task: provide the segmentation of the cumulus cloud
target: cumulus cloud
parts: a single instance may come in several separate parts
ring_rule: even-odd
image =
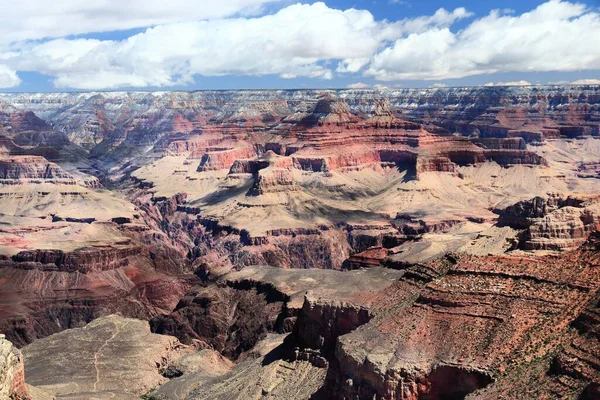
[[[448,85],[443,83],[441,83],[437,82],[439,83],[435,83],[429,86],[432,88],[444,88],[448,87]]]
[[[206,76],[276,74],[283,78],[307,77],[330,79],[334,74],[324,63],[329,60],[368,59],[379,47],[382,42],[397,34],[396,28],[386,22],[377,22],[369,11],[351,9],[344,11],[329,8],[323,2],[310,5],[296,4],[283,9],[276,14],[255,18],[238,18],[177,23],[156,26],[122,41],[104,41],[89,39],[56,39],[39,44],[31,43],[25,46],[13,57],[5,56],[6,63],[19,70],[33,70],[54,76],[56,86],[89,89],[128,86],[164,86],[190,83],[195,74]]]
[[[447,28],[436,27],[404,36],[377,53],[372,59],[365,74],[384,81],[411,79],[437,80],[503,72],[554,71],[573,71],[600,68],[600,52],[591,49],[600,49],[600,14],[582,4],[558,0],[550,0],[530,12],[515,16],[499,10],[493,11],[487,16],[474,21],[463,30],[454,32]]]
[[[12,70],[4,65],[0,64],[0,88],[9,88],[18,86],[21,82],[21,81],[16,72],[17,71]]]
[[[5,1],[0,6],[0,43],[47,38],[55,38],[92,32],[101,32],[139,28],[168,23],[220,18],[236,15],[245,15],[258,13],[266,4],[280,2],[281,0],[168,0],[107,0],[93,1],[71,0],[18,0],[16,1]]]
[[[575,85],[600,85],[600,79],[581,79],[571,82],[571,83]]]
[[[432,16],[423,16],[414,18],[410,18],[399,21],[398,24],[404,33],[410,34],[415,33],[420,33],[432,28],[446,28],[451,26],[459,20],[475,15],[463,7],[459,7],[452,11],[448,11],[443,8],[438,9]]]
[[[468,11],[465,8],[461,7],[452,11],[448,11],[442,8],[437,10],[432,16],[424,16],[399,20],[392,24],[381,24],[378,38],[381,43],[391,40],[394,40],[403,35],[419,32],[424,32],[430,29],[439,29],[449,27],[459,20],[472,16],[473,14]],[[347,58],[339,63],[337,68],[337,72],[344,73],[354,73],[359,71],[370,62],[370,57],[374,54],[370,54],[368,57],[356,58]]]
[[[495,82],[489,82],[484,85],[485,86],[531,86],[532,84],[531,82],[523,80],[518,81],[499,82],[493,83]]]
[[[370,86],[370,85],[365,83],[359,82],[355,83],[354,83],[347,85],[347,88],[352,89],[362,89],[369,88]]]
[[[527,14],[516,15],[510,10],[497,10],[482,18],[471,21],[463,30],[452,29],[458,20],[474,17],[465,7],[449,11],[441,8],[432,15],[394,21],[378,20],[367,10],[341,10],[330,8],[324,3],[290,5],[273,14],[253,14],[266,5],[285,0],[240,0],[200,1],[174,0],[168,3],[161,0],[146,0],[83,2],[76,0],[56,0],[51,6],[41,0],[23,0],[9,7],[0,6],[0,85],[19,85],[18,71],[31,71],[48,75],[58,88],[105,89],[128,87],[163,87],[192,84],[195,76],[253,76],[276,75],[284,79],[300,77],[328,79],[347,74],[383,81],[396,81],[421,79],[434,81],[496,72],[565,71],[600,69],[600,33],[600,13],[583,5],[559,0],[550,0]],[[144,31],[121,40],[101,40],[71,36],[78,34],[148,26]]]

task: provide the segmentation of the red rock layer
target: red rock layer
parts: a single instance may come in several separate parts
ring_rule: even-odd
[[[324,392],[334,398],[434,399],[450,395],[461,398],[470,394],[475,398],[498,398],[484,393],[509,388],[513,397],[524,389],[514,382],[522,370],[550,355],[571,337],[570,324],[580,316],[585,321],[594,321],[594,312],[583,311],[588,304],[597,305],[592,301],[600,286],[599,253],[588,246],[575,252],[549,257],[485,257],[463,256],[408,267],[403,277],[389,288],[369,297],[357,298],[348,303],[326,302],[307,296],[295,333],[301,346],[316,349],[335,363],[336,369]],[[595,364],[596,348],[575,339],[575,350],[564,350],[569,358],[575,351],[581,365],[559,360],[564,374],[579,374],[581,382],[577,387],[578,392],[595,390],[595,386],[585,386],[591,381],[595,384],[600,368]],[[351,317],[362,307],[366,307],[364,319]],[[333,321],[322,327],[322,321]],[[334,349],[334,357],[327,356]],[[344,315],[341,321],[336,315]]]
[[[40,180],[54,180],[54,179],[75,181],[73,177],[61,169],[57,164],[47,161],[45,158],[37,156],[12,156],[0,158],[0,180],[5,180],[7,181],[25,179]]]
[[[350,257],[344,262],[344,266],[348,269],[354,269],[375,267],[381,265],[383,261],[388,255],[388,250],[380,247],[374,247],[359,253],[355,254]]]
[[[211,148],[203,155],[197,170],[200,172],[203,171],[230,169],[237,159],[244,159],[256,157],[256,152],[252,146],[244,146],[230,149],[224,148]]]
[[[76,271],[69,272],[41,270],[29,262],[3,261],[0,266],[0,329],[14,343],[20,346],[28,343],[39,337],[43,337],[67,328],[80,326],[99,316],[119,312],[127,316],[145,319],[157,314],[169,312],[177,303],[189,286],[182,280],[154,270],[149,262],[138,257],[128,257],[123,264],[110,269],[103,265],[93,270],[86,265],[85,272]]]
[[[279,128],[280,134],[286,140],[279,143],[268,142],[266,147],[282,155],[292,155],[295,168],[316,172],[326,172],[338,169],[352,168],[384,162],[391,162],[404,167],[411,166],[421,172],[432,171],[455,172],[455,164],[462,165],[482,162],[488,160],[494,161],[504,166],[519,164],[543,165],[545,161],[535,153],[525,150],[521,139],[507,139],[483,142],[481,140],[473,142],[466,138],[449,135],[432,134],[417,124],[397,119],[385,103],[379,104],[375,116],[364,120],[350,113],[348,106],[341,101],[328,97],[319,101],[312,114],[294,116],[283,121],[292,124],[287,128],[284,124]]]
[[[159,146],[179,154],[187,153],[190,158],[201,158],[198,171],[227,169],[235,165],[236,161],[256,158],[260,153],[271,151],[281,156],[291,157],[294,168],[306,171],[328,173],[335,170],[359,169],[383,163],[393,163],[404,168],[415,169],[419,172],[437,171],[442,172],[454,172],[456,168],[453,164],[462,165],[483,162],[487,160],[494,161],[504,166],[519,164],[544,165],[545,161],[535,153],[525,150],[524,141],[518,137],[509,137],[502,139],[472,139],[437,132],[432,134],[418,124],[398,119],[385,101],[378,103],[374,116],[366,117],[353,114],[347,104],[330,96],[320,99],[311,112],[298,112],[283,119],[282,123],[272,125],[264,130],[271,136],[263,136],[246,125],[236,125],[231,122],[206,126],[199,135],[188,137],[171,137]],[[235,166],[231,173],[241,173],[241,166]],[[418,166],[416,160],[423,157]]]

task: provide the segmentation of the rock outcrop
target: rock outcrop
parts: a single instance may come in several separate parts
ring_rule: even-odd
[[[231,371],[234,365],[231,361],[225,358],[219,353],[213,350],[204,349],[197,352],[186,354],[180,358],[170,363],[167,370],[162,374],[171,379],[146,395],[148,397],[153,397],[157,399],[174,400],[184,400],[189,394],[203,385],[215,380]]]
[[[23,357],[20,351],[14,347],[10,341],[6,340],[5,335],[0,335],[0,398],[7,399],[28,399],[28,392],[24,378],[24,370]]]
[[[294,399],[304,399],[319,396],[319,391],[325,381],[326,369],[317,367],[307,361],[282,359],[281,356],[284,351],[283,335],[276,335],[268,338],[260,343],[254,354],[254,358],[247,359],[235,366],[232,371],[218,378],[203,384],[197,389],[191,392],[187,399],[202,399],[215,398],[231,400],[241,400],[251,398]]]
[[[571,196],[563,197],[555,195],[547,197],[537,197],[533,199],[517,203],[501,211],[498,223],[501,226],[510,226],[517,229],[524,229],[519,245],[526,250],[560,250],[576,248],[585,242],[591,233],[600,228],[600,199],[596,196],[591,197],[579,196]]]
[[[27,382],[59,397],[66,397],[74,399],[97,398],[137,399],[160,384],[169,381],[162,375],[169,365],[187,351],[174,337],[152,334],[147,322],[112,315],[100,318],[81,328],[68,330],[37,341],[23,349],[25,365],[25,374]]]
[[[287,333],[291,332],[303,307],[306,307],[305,294],[309,292],[318,297],[333,290],[342,298],[360,297],[391,284],[390,279],[401,276],[401,272],[377,268],[367,271],[355,271],[347,272],[316,270],[288,270],[266,266],[252,266],[222,277],[218,285],[211,285],[207,287],[196,287],[186,294],[171,313],[153,318],[150,322],[153,332],[177,336],[183,343],[193,344],[201,348],[211,348],[234,360],[250,349],[270,332]],[[300,329],[309,328],[305,324]],[[340,289],[340,282],[344,283]]]
[[[235,360],[241,353],[249,350],[269,332],[275,331],[277,320],[283,304],[279,301],[267,301],[267,296],[254,291],[238,290],[226,287],[211,286],[207,288],[197,288],[186,294],[172,312],[168,315],[158,316],[150,320],[152,331],[156,333],[173,335],[179,338],[182,342],[195,345],[200,348],[211,348]]]
[[[463,396],[508,378],[509,373],[552,352],[569,333],[568,326],[582,311],[597,289],[598,280],[597,253],[583,249],[580,253],[551,258],[519,258],[515,257],[493,258],[463,257],[446,264],[437,262],[424,266],[410,267],[398,285],[394,300],[375,312],[376,316],[368,323],[349,334],[339,338],[335,354],[340,366],[337,391],[348,396],[377,397],[396,399],[437,398],[445,393]]]

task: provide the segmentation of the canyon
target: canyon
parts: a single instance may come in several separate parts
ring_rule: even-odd
[[[600,392],[600,85],[558,85],[550,86],[407,89],[154,92],[0,93],[0,334],[0,392],[19,399],[150,398],[156,399],[257,398],[300,399],[441,399],[554,398],[595,399]]]

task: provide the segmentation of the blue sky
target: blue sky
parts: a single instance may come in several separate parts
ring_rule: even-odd
[[[276,0],[207,1],[173,0],[180,3],[166,10],[159,0],[131,0],[125,9],[120,1],[108,0],[106,10],[79,4],[79,0],[57,0],[51,7],[42,0],[23,0],[23,4],[5,10],[0,6],[0,37],[0,88],[4,91],[141,90],[249,89],[304,88],[465,86],[492,84],[594,83],[600,79],[600,5],[598,1],[536,0],[477,1],[471,0],[436,1],[426,0],[327,0],[323,2]],[[502,10],[490,17],[492,9]]]

